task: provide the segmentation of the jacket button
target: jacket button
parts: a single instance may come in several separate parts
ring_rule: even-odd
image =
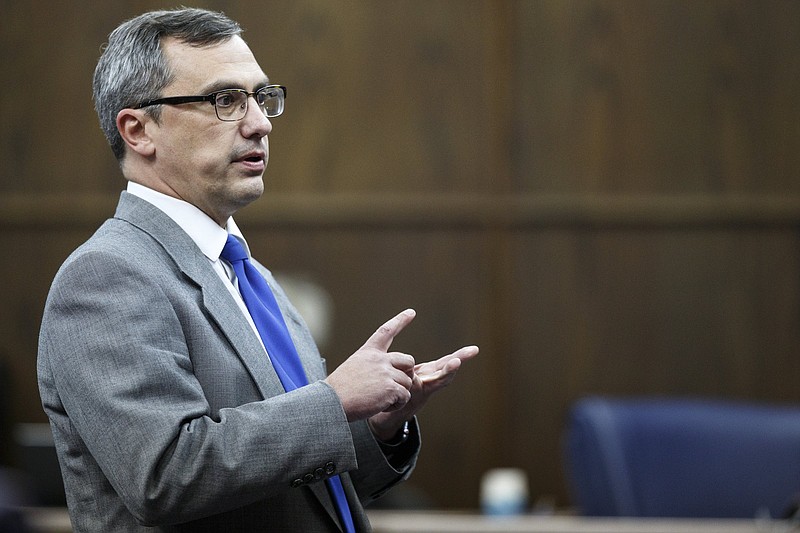
[[[322,468],[317,468],[314,473],[316,479],[321,479],[325,477],[326,477],[326,473],[324,469]]]
[[[292,481],[291,486],[293,488],[297,488],[303,485],[303,483],[302,479],[299,479],[299,478]]]
[[[331,475],[335,473],[336,469],[335,465],[333,462],[329,462],[325,465],[324,470],[327,475]]]
[[[305,483],[309,483],[313,481],[314,481],[314,475],[310,473],[309,473],[305,475],[304,474],[303,480]]]

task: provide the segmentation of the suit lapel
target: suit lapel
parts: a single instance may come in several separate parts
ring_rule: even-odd
[[[132,224],[153,237],[173,260],[179,269],[200,288],[204,305],[209,315],[225,335],[252,377],[263,397],[267,398],[283,392],[283,387],[262,346],[236,303],[206,258],[188,235],[168,216],[150,203],[123,191],[115,216]]]
[[[215,272],[210,273],[217,279],[208,279],[201,283],[204,304],[209,314],[226,336],[255,381],[264,398],[272,397],[285,391],[264,349],[246,319],[241,315],[241,311]]]

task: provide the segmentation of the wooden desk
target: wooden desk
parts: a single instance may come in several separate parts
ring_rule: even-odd
[[[800,533],[800,524],[794,524],[793,530],[788,523],[779,521],[730,520],[639,519],[587,518],[564,516],[528,516],[517,518],[495,519],[473,514],[453,512],[422,512],[368,511],[375,533]],[[46,508],[28,508],[25,512],[35,533],[68,533],[72,532],[66,509]]]
[[[800,523],[793,530],[788,523],[780,521],[671,519],[643,519],[587,518],[567,516],[527,516],[515,518],[493,518],[472,514],[452,512],[414,512],[368,511],[375,533],[580,533],[800,533]]]

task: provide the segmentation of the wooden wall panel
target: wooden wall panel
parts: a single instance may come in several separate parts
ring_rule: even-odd
[[[0,254],[0,271],[6,275],[7,282],[3,284],[0,306],[0,358],[9,368],[12,379],[10,385],[13,391],[10,404],[7,408],[13,421],[45,421],[36,381],[36,357],[39,326],[46,297],[52,280],[60,265],[72,250],[91,235],[93,228],[59,231],[53,227],[43,231],[38,229],[19,229],[12,231],[0,231],[0,245],[7,253]],[[11,428],[0,428],[7,433]]]
[[[569,504],[560,465],[559,440],[567,407],[581,394],[687,394],[799,403],[800,293],[797,229],[800,218],[800,109],[799,4],[789,0],[649,0],[622,2],[611,0],[275,0],[262,5],[230,0],[196,3],[228,12],[246,26],[246,38],[270,78],[289,87],[286,115],[274,120],[266,197],[242,211],[239,220],[260,259],[277,272],[305,276],[326,288],[334,304],[334,327],[324,349],[332,367],[353,351],[383,320],[410,305],[420,316],[398,340],[396,348],[431,357],[467,343],[481,344],[482,354],[423,414],[425,451],[410,485],[437,507],[477,507],[480,474],[493,466],[520,466],[529,471],[533,496],[553,496],[559,505]],[[7,281],[0,299],[0,356],[13,371],[12,421],[44,421],[34,377],[38,321],[51,278],[67,254],[109,216],[124,183],[96,122],[90,95],[91,76],[102,41],[121,20],[163,4],[155,1],[110,1],[101,6],[8,0],[0,31],[0,61],[7,81],[0,95],[0,242],[0,273]]]
[[[0,61],[4,71],[4,90],[0,92],[0,159],[3,163],[0,193],[24,191],[33,194],[47,192],[64,194],[119,190],[123,184],[110,150],[100,130],[93,107],[91,88],[93,71],[105,37],[126,15],[126,9],[95,9],[90,3],[64,4],[35,1],[3,0],[5,14],[0,25]]]
[[[514,91],[518,109],[514,123],[514,169],[519,189],[534,192],[568,192],[717,193],[721,192],[796,193],[800,187],[796,178],[800,160],[795,149],[800,111],[791,90],[800,80],[800,61],[794,51],[800,43],[800,30],[794,22],[800,15],[800,5],[790,1],[760,2],[657,0],[634,2],[575,0],[564,2],[516,2]]]
[[[269,36],[264,44],[265,55],[291,88],[287,102],[291,112],[277,121],[273,144],[276,156],[269,188],[280,191],[405,192],[489,191],[491,186],[492,161],[485,157],[486,139],[481,126],[490,121],[492,97],[484,93],[492,58],[482,37],[487,7],[481,2],[431,2],[417,0],[400,2],[292,3],[287,9],[291,31],[283,30],[288,45],[278,47]],[[287,21],[267,18],[267,24],[284,26]],[[253,36],[254,46],[259,49],[262,44]]]

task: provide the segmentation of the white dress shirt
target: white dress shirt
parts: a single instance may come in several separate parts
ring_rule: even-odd
[[[228,262],[220,257],[229,233],[238,238],[244,247],[249,257],[250,251],[246,241],[232,217],[227,220],[226,228],[222,228],[206,214],[195,206],[183,200],[163,194],[140,184],[129,181],[126,191],[150,203],[162,211],[184,230],[197,245],[210,262],[212,267],[223,281],[245,316],[259,341],[263,343],[250,314],[239,292],[238,283],[235,272]]]

